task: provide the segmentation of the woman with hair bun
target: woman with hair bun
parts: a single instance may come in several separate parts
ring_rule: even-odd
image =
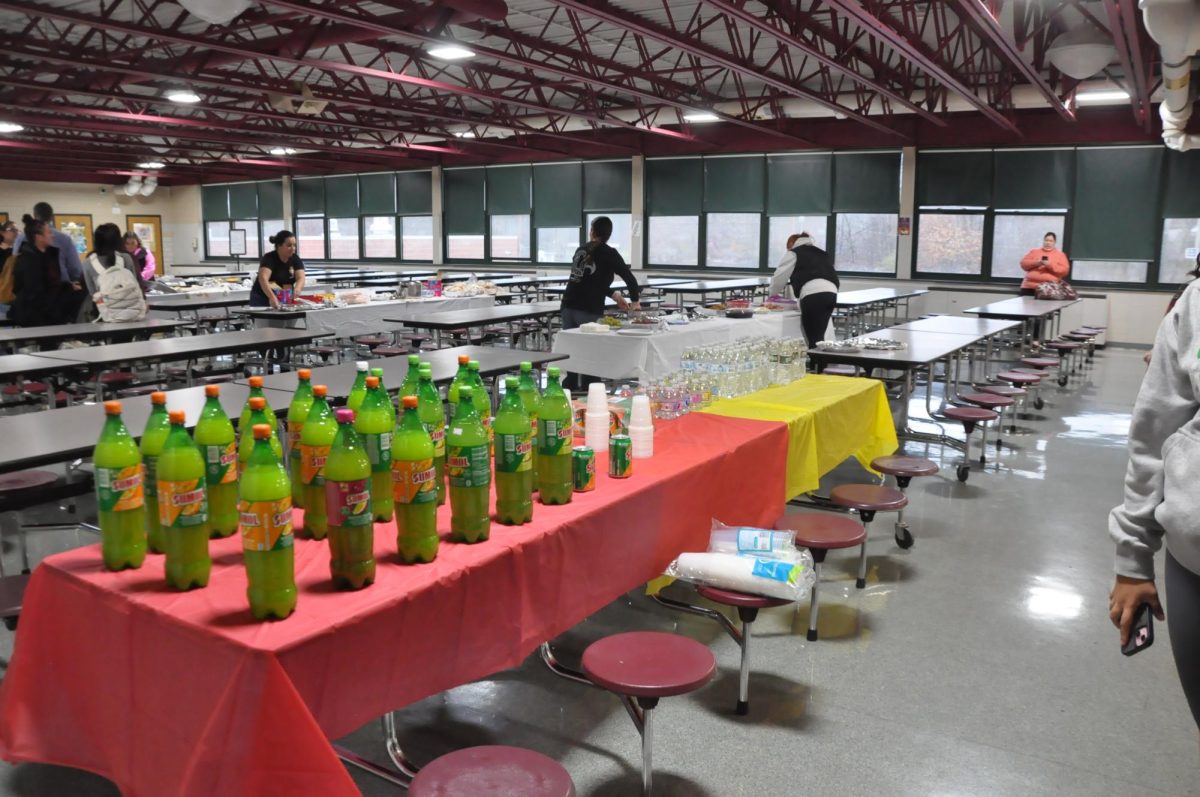
[[[250,307],[263,307],[270,306],[275,309],[279,309],[283,303],[280,297],[286,290],[293,296],[297,296],[302,292],[305,280],[303,263],[297,255],[297,239],[291,231],[283,230],[268,239],[274,245],[274,249],[264,254],[260,261],[258,272],[251,289]]]

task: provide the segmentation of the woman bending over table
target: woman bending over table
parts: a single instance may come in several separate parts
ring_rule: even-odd
[[[782,295],[789,284],[798,302],[803,330],[809,347],[814,347],[816,343],[823,340],[835,308],[840,282],[833,265],[832,259],[826,251],[816,246],[814,240],[808,232],[790,235],[787,241],[787,251],[774,273],[770,287],[771,295]]]
[[[302,294],[305,281],[304,265],[297,253],[297,239],[291,231],[283,230],[269,239],[275,248],[262,256],[256,278],[251,286],[250,307],[271,307],[278,310],[282,303],[276,291],[290,290],[293,297]]]

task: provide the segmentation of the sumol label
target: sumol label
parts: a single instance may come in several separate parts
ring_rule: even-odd
[[[273,551],[292,547],[294,543],[292,523],[292,509],[291,496],[274,501],[255,501],[239,500],[238,508],[244,551]]]
[[[392,460],[393,497],[396,504],[420,504],[436,501],[436,472],[432,458],[420,460]]]
[[[555,420],[539,419],[538,450],[539,455],[569,455],[572,446],[573,434],[571,423],[564,423]]]
[[[301,482],[306,485],[320,485],[325,483],[323,471],[331,446],[317,446],[301,444]]]
[[[434,445],[434,450],[435,458],[444,458],[446,446],[446,434],[444,422],[439,422],[435,424],[425,424],[425,429],[429,434]]]
[[[485,444],[477,446],[448,446],[446,467],[450,477],[450,485],[456,487],[485,487],[490,485],[491,479],[490,459],[488,446]]]
[[[737,547],[740,554],[772,551],[773,534],[770,530],[743,527],[737,530]]]
[[[799,573],[799,567],[793,563],[776,560],[754,559],[754,564],[752,572],[753,576],[789,584],[795,584]]]
[[[299,458],[300,454],[299,449],[302,430],[304,423],[300,421],[296,421],[288,425],[287,438],[289,456],[293,458]]]
[[[355,528],[372,525],[372,516],[370,510],[370,502],[369,479],[360,479],[346,482],[330,481],[325,482],[327,524],[332,527]]]
[[[496,471],[501,472],[517,472],[528,471],[532,469],[532,442],[530,435],[526,434],[497,434],[496,439]]]
[[[384,472],[391,469],[392,461],[391,447],[392,437],[392,432],[384,432],[380,433],[364,433],[365,442],[369,460],[373,472]]]
[[[209,486],[221,484],[236,483],[238,474],[237,463],[238,458],[236,442],[231,440],[227,445],[208,445],[202,446],[206,469],[206,481]]]
[[[95,468],[98,509],[103,512],[118,512],[135,510],[144,506],[144,485],[141,464],[120,468]]]
[[[168,480],[158,480],[157,487],[159,518],[161,525],[165,528],[190,528],[206,523],[208,518],[206,494],[203,488],[204,479],[197,479],[176,481]]]

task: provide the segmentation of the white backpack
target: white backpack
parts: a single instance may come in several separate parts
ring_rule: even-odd
[[[124,260],[118,255],[113,266],[106,268],[94,253],[89,258],[89,263],[97,275],[96,282],[98,290],[93,294],[93,299],[99,312],[99,322],[128,322],[145,320],[148,308],[136,277],[125,265]]]

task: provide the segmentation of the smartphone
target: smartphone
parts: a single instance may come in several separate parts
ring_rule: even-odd
[[[1131,627],[1129,640],[1122,648],[1122,653],[1126,656],[1131,656],[1144,650],[1152,645],[1154,640],[1153,619],[1153,613],[1150,604],[1144,602],[1137,610]]]

